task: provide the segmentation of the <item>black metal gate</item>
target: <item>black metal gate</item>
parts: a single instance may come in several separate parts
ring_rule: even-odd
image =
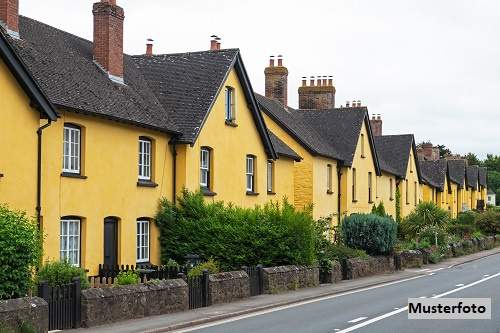
[[[209,291],[208,293],[209,285],[209,272],[206,270],[204,270],[202,276],[190,277],[187,278],[188,287],[189,303],[189,309],[192,309],[209,306]]]
[[[59,330],[76,328],[80,328],[81,316],[81,286],[79,278],[75,278],[71,283],[55,287],[49,286],[47,282],[43,281],[38,285],[38,296],[44,299],[48,303],[49,311],[49,331],[54,330]]]
[[[255,266],[243,266],[242,269],[243,270],[248,274],[250,282],[250,295],[253,296],[259,295],[263,294],[263,267],[262,265],[259,265]]]

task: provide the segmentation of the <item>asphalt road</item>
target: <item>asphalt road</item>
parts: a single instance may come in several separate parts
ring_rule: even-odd
[[[444,269],[434,272],[429,270],[427,275],[388,285],[359,292],[329,296],[315,301],[271,310],[240,318],[205,325],[201,327],[178,331],[179,332],[220,333],[247,333],[251,332],[268,333],[333,333],[362,332],[378,333],[405,332],[435,332],[500,333],[500,254],[492,256],[458,266]],[[408,298],[429,297],[439,296],[445,293],[442,297],[488,298],[492,298],[492,320],[408,320],[406,308]]]

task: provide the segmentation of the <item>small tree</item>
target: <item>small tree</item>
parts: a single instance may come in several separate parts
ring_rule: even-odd
[[[389,216],[386,213],[385,208],[383,202],[380,202],[378,206],[375,204],[373,205],[371,213],[380,216],[385,217]]]
[[[41,258],[42,250],[42,238],[36,223],[33,219],[27,217],[24,212],[10,210],[4,205],[0,205],[0,299],[5,299],[22,297],[26,295],[32,285],[32,275]]]
[[[431,202],[423,202],[418,204],[415,210],[403,220],[401,227],[403,235],[406,238],[414,239],[418,242],[422,233],[429,228],[434,228],[444,229],[449,221],[449,216],[447,212]]]

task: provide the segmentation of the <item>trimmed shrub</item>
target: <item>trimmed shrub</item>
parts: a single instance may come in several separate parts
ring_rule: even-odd
[[[138,273],[134,271],[122,271],[117,275],[115,284],[120,285],[130,285],[139,284],[140,282],[140,277]]]
[[[389,216],[386,213],[385,208],[383,202],[380,202],[378,206],[375,203],[372,207],[372,209],[371,213],[380,216],[385,217]]]
[[[378,216],[373,214],[353,214],[344,219],[341,230],[345,244],[350,247],[363,250],[372,255],[386,254],[392,251],[397,239],[397,225],[391,218]]]
[[[204,270],[208,270],[209,274],[215,274],[220,272],[220,270],[219,266],[214,260],[210,259],[208,261],[197,265],[190,270],[189,271],[187,275],[189,276],[187,277],[195,277],[202,276]]]
[[[85,271],[83,268],[77,267],[67,262],[63,261],[64,262],[55,261],[53,262],[47,261],[40,269],[37,274],[36,278],[36,282],[46,281],[49,285],[53,287],[71,283],[72,279],[78,277],[80,278],[81,286],[82,289],[86,289],[89,288],[89,284],[87,276]]]
[[[0,205],[0,299],[6,299],[23,297],[27,295],[32,285],[32,273],[41,260],[42,248],[42,237],[34,220],[26,216],[24,212],[10,210],[4,205]]]
[[[162,252],[162,263],[171,258],[183,265],[187,254],[196,254],[205,260],[212,258],[219,264],[222,270],[229,270],[238,269],[244,265],[253,265],[262,264],[266,266],[285,265],[312,265],[315,261],[315,222],[312,217],[311,210],[298,211],[285,200],[282,204],[276,203],[269,203],[262,207],[248,208],[241,208],[230,204],[226,206],[223,202],[211,203],[206,203],[201,193],[194,193],[184,190],[182,195],[178,200],[178,206],[174,205],[165,199],[161,200],[156,220],[160,230],[160,240]]]
[[[475,222],[479,230],[485,234],[490,235],[500,234],[500,211],[491,209],[489,209],[482,213],[477,215]]]
[[[447,231],[452,234],[456,235],[462,238],[470,237],[476,230],[475,220],[478,214],[473,211],[469,211],[460,213],[457,218],[451,221],[447,228]]]

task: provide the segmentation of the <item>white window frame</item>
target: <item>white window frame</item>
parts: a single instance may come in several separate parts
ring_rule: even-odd
[[[328,164],[327,167],[327,193],[333,193],[333,168],[331,164]]]
[[[267,164],[267,192],[271,193],[274,192],[274,162],[272,161],[268,161]]]
[[[355,202],[357,201],[357,175],[356,168],[353,168],[352,171],[352,201]]]
[[[202,148],[200,151],[200,186],[205,188],[209,188],[210,184],[210,153],[210,149],[206,148]],[[205,177],[205,181],[203,180]]]
[[[255,190],[255,178],[254,180],[255,174],[255,157],[251,155],[247,155],[246,158],[246,188],[247,192],[254,192]]]
[[[81,170],[81,129],[75,126],[65,125],[63,132],[63,172],[67,173],[80,174]]]
[[[145,219],[138,219],[136,225],[136,262],[139,263],[149,262],[150,258],[149,259],[150,253],[150,221]]]
[[[373,177],[372,172],[368,172],[368,201],[369,203],[373,203]]]
[[[152,145],[152,140],[145,138],[141,137],[139,140],[139,149],[138,154],[139,158],[138,163],[138,176],[139,180],[151,181],[151,177]]]
[[[81,229],[81,220],[74,218],[64,218],[60,220],[60,260],[63,261],[65,260],[69,263],[75,266],[79,267],[80,265]],[[74,232],[69,232],[71,228]]]
[[[226,89],[225,110],[225,120],[229,122],[233,122],[235,119],[235,89],[232,87],[227,86]]]

